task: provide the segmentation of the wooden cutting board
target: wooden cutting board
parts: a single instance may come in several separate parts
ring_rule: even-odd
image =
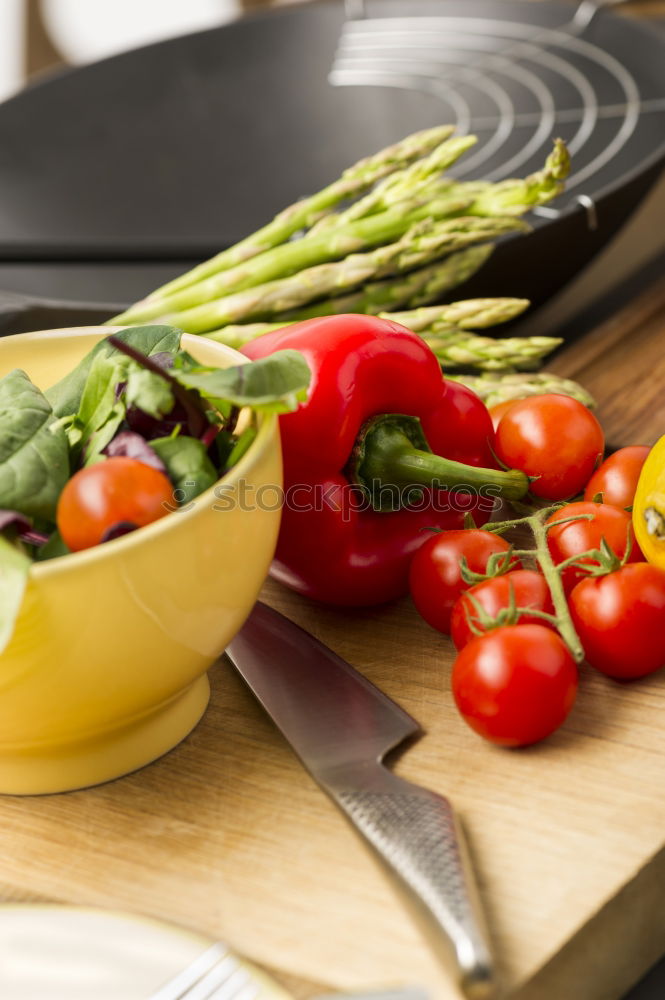
[[[212,669],[213,698],[203,721],[182,745],[152,766],[112,784],[75,793],[39,798],[2,798],[0,830],[0,875],[6,898],[39,898],[132,910],[167,919],[227,940],[241,952],[268,967],[301,998],[326,988],[355,989],[414,982],[429,988],[432,1000],[454,1000],[456,995],[422,939],[407,908],[359,839],[306,773],[225,660]],[[510,1000],[616,1000],[665,949],[665,674],[623,687],[584,669],[579,700],[566,726],[546,743],[525,751],[504,751],[484,743],[459,720],[448,689],[452,644],[420,622],[407,599],[383,608],[349,613],[318,607],[269,582],[263,596],[347,658],[424,724],[425,736],[396,762],[396,772],[451,797],[466,825],[494,942]],[[552,368],[581,379],[598,398],[609,441],[651,443],[665,431],[665,285],[661,284],[559,356]]]

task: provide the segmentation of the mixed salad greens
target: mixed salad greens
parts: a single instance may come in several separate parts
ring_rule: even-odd
[[[17,369],[0,379],[0,652],[11,637],[32,563],[111,540],[187,504],[212,485],[244,455],[257,434],[257,414],[290,412],[306,395],[310,374],[305,358],[296,351],[282,351],[264,359],[228,368],[205,366],[181,348],[181,330],[155,325],[125,329],[98,342],[71,372],[45,392],[33,384],[25,372]]]

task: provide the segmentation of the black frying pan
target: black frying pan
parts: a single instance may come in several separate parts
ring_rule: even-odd
[[[541,166],[553,136],[561,135],[572,145],[574,169],[567,195],[538,217],[534,234],[506,241],[464,293],[525,295],[540,304],[574,276],[611,237],[660,174],[665,157],[665,34],[592,5],[514,0],[357,0],[356,4],[323,3],[262,13],[228,26],[164,42],[67,73],[36,86],[0,107],[0,271],[37,261],[60,268],[63,294],[74,299],[130,300],[155,286],[155,264],[165,277],[239,239],[292,200],[327,183],[349,163],[414,130],[450,119],[479,135],[478,152],[457,170],[468,178],[522,175]],[[98,262],[113,278],[108,294],[91,294],[80,276],[82,263]],[[358,20],[345,26],[351,5]]]

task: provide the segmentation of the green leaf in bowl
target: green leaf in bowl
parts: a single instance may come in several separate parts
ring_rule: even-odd
[[[0,424],[2,431],[0,438],[0,508],[13,509],[32,517],[54,522],[57,500],[69,476],[69,460],[67,435],[62,427],[54,423],[50,403],[23,371],[16,369],[0,380]]]

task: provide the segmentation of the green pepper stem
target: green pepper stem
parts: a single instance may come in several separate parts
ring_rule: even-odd
[[[468,491],[478,492],[488,487],[494,487],[496,494],[509,499],[522,498],[528,490],[528,480],[525,475],[517,470],[505,471],[470,466],[409,447],[404,449],[396,448],[385,451],[374,451],[369,467],[378,479],[400,486],[416,485],[425,486],[435,485],[446,490],[463,488]]]
[[[386,509],[381,499],[381,493],[393,490],[401,491],[416,487],[475,493],[494,498],[518,499],[526,495],[529,488],[529,478],[519,470],[499,470],[471,466],[441,457],[432,453],[416,418],[398,414],[388,414],[373,418],[364,426],[357,441],[348,470],[350,478],[368,491],[376,510]],[[394,497],[391,493],[391,505],[388,509],[394,509]]]

